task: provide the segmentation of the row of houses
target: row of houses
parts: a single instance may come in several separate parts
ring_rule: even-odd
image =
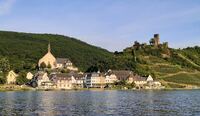
[[[157,81],[154,81],[152,77],[151,76],[147,77],[142,77],[136,74],[131,71],[123,70],[109,70],[105,73],[98,72],[88,73],[84,73],[78,72],[78,68],[74,66],[72,62],[67,58],[57,58],[52,55],[51,51],[50,42],[48,45],[48,52],[39,60],[38,65],[39,66],[41,70],[39,70],[36,74],[28,73],[27,72],[27,77],[30,81],[30,83],[27,83],[31,85],[31,86],[43,89],[66,89],[87,88],[100,88],[111,87],[117,82],[124,81],[127,83],[133,83],[135,84],[137,88],[159,88],[161,87],[161,83]],[[13,71],[10,71],[7,77],[7,83],[10,84],[14,84],[18,75]],[[51,69],[52,74],[47,74],[44,69],[46,68]],[[62,72],[57,69],[67,70],[71,72],[68,73],[61,73]]]
[[[109,70],[106,74],[98,72],[87,74],[85,77],[85,81],[84,81],[87,88],[103,88],[107,86],[110,87],[108,86],[112,87],[113,84],[117,82],[124,81],[129,84],[135,84],[135,86],[139,89],[158,89],[163,87],[159,81],[155,81],[150,75],[147,77],[143,77],[136,74],[131,71],[121,70]]]
[[[132,71],[118,70],[109,70],[108,72],[104,73],[96,72],[90,73],[86,73],[84,74],[80,72],[76,72],[64,73],[54,72],[50,74],[47,74],[47,72],[40,71],[33,75],[33,74],[29,72],[26,77],[26,78],[30,80],[29,84],[33,87],[41,89],[70,89],[89,88],[100,88],[111,87],[117,82],[124,81],[129,84],[134,83],[137,88],[140,89],[158,89],[163,87],[159,81],[155,81],[150,75],[147,77],[142,77],[138,75],[133,73]],[[17,76],[18,76],[14,71],[10,71],[7,77],[7,84],[15,84]]]
[[[48,75],[47,72],[40,71],[36,73],[33,77],[30,82],[30,85],[36,88],[37,87],[39,89],[68,89],[83,88],[83,77],[84,77],[82,73],[73,72],[67,73],[52,73]]]
[[[39,89],[71,89],[90,88],[99,88],[112,87],[116,82],[125,81],[128,83],[134,83],[138,89],[142,88],[147,89],[159,88],[161,87],[161,83],[157,81],[154,81],[152,77],[150,76],[146,78],[147,77],[142,77],[136,74],[135,74],[131,71],[122,71],[124,70],[114,71],[110,70],[106,73],[95,72],[91,73],[84,73],[86,74],[76,72],[64,73],[52,73],[48,75],[46,72],[43,72],[41,71],[36,74],[35,75],[32,79],[30,84],[34,87],[36,87]]]

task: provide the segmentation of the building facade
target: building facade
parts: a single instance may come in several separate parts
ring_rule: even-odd
[[[98,73],[95,72],[93,73],[86,74],[85,81],[86,87],[89,88],[104,88],[106,84],[105,81],[105,77],[103,73],[102,75],[99,71]]]
[[[16,82],[16,78],[19,76],[12,70],[8,73],[7,78],[7,82],[6,80],[7,84],[15,84]]]
[[[57,67],[56,58],[52,55],[50,46],[50,42],[48,45],[48,52],[39,60],[38,65],[40,67],[42,67],[43,63],[46,67],[50,66],[51,69],[55,69]]]
[[[30,80],[32,79],[34,75],[30,72],[28,72],[26,76],[27,79]]]
[[[51,80],[56,84],[56,88],[59,89],[70,89],[83,88],[84,85],[82,84],[84,83],[83,80],[84,76],[82,74],[78,74],[73,72],[69,73],[60,73],[51,75]]]
[[[66,58],[55,58],[51,52],[51,51],[50,42],[48,45],[48,52],[39,60],[38,65],[41,69],[42,65],[45,65],[45,68],[58,69],[67,69],[73,71],[78,71],[78,68],[73,66],[72,62],[68,59]]]

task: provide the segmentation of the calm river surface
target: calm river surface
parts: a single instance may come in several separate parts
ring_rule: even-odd
[[[15,115],[19,116],[23,115],[40,116],[61,116],[65,115],[74,116],[78,115],[97,116],[111,115],[116,116],[120,115],[123,116],[129,115],[146,116],[169,116],[167,115],[176,116],[186,116],[184,115],[200,116],[200,90],[196,90],[162,91],[118,91],[113,90],[109,91],[38,91],[16,92],[0,92],[0,115]]]

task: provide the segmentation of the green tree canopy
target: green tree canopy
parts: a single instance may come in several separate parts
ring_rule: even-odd
[[[29,81],[26,77],[26,73],[27,74],[24,70],[23,72],[20,72],[18,78],[17,76],[16,82],[18,85],[22,85],[27,83]]]
[[[10,70],[10,64],[8,59],[4,57],[2,58],[0,58],[0,70],[4,73],[11,71]]]
[[[40,68],[45,69],[43,68],[47,68],[46,64],[43,62],[40,64]]]

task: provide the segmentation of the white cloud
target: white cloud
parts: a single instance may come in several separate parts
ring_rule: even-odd
[[[11,10],[16,0],[3,0],[1,1],[0,2],[0,15],[4,15],[9,13]]]

